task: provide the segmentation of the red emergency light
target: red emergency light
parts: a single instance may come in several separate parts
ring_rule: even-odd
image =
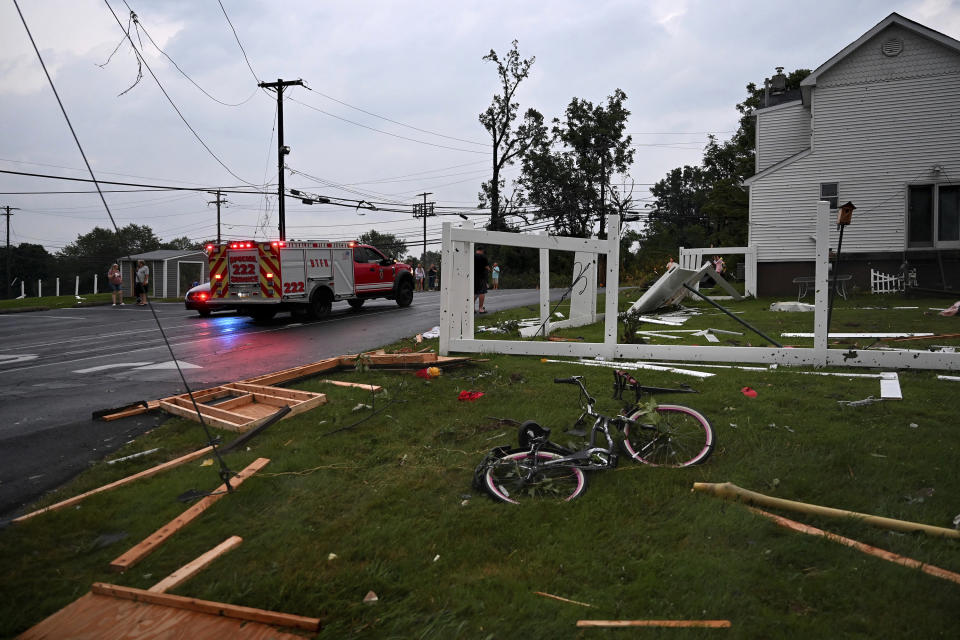
[[[266,278],[270,279],[274,277],[274,274],[270,273],[267,273],[266,276]]]
[[[214,278],[219,280],[222,279],[222,274],[215,274]]]
[[[214,245],[212,244],[207,244],[205,247],[206,252],[210,253],[211,252],[214,250]]]

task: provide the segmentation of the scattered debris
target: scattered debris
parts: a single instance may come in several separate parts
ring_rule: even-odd
[[[851,407],[855,407],[866,406],[877,402],[881,402],[883,398],[876,398],[872,395],[860,400],[853,401],[841,400],[837,400],[838,404],[845,406]]]
[[[115,459],[106,461],[106,464],[113,464],[140,457],[148,455],[156,452],[160,450],[159,447]]]
[[[325,379],[320,382],[342,387],[348,387],[357,388],[376,393],[382,391],[384,387],[377,385],[340,381]]]
[[[915,429],[919,427],[920,426],[916,423],[909,423],[908,427],[910,428],[914,428]]]
[[[556,311],[554,314],[554,316],[561,319],[565,318],[564,314],[562,312]]]
[[[817,505],[772,497],[744,489],[732,483],[702,483],[698,482],[693,484],[693,490],[709,493],[715,496],[748,504],[794,511],[813,515],[840,518],[852,518],[877,527],[908,533],[922,532],[932,536],[959,539],[960,531],[934,526]]]
[[[363,599],[363,603],[368,604],[376,603],[379,599],[376,593],[372,590],[367,593]]]
[[[295,415],[326,403],[326,398],[324,394],[242,382],[236,382],[193,393],[193,397],[186,393],[160,400],[160,408],[170,413],[199,422],[198,410],[205,423],[221,428],[242,433],[250,430],[268,421],[282,407],[291,407],[287,415]],[[205,403],[223,399],[214,405]]]
[[[869,332],[861,333],[839,332],[830,332],[827,338],[926,338],[933,337],[934,333],[924,332],[903,333],[887,332]],[[780,334],[781,337],[800,338],[814,338],[815,334],[811,332],[785,332]]]
[[[178,569],[168,576],[148,589],[148,591],[156,593],[163,593],[182,584],[210,565],[216,559],[240,545],[244,539],[238,536],[231,536],[221,543],[184,566]]]
[[[440,326],[436,326],[431,329],[420,334],[423,339],[430,339],[439,338],[440,332]]]
[[[581,337],[569,337],[549,336],[547,341],[558,342],[581,342],[585,339]]]
[[[332,552],[328,554],[328,561],[332,561],[337,559],[338,557],[338,555]]]
[[[960,376],[938,375],[937,374],[937,379],[941,380],[956,381],[960,381]]]
[[[364,403],[360,403],[353,407],[352,412],[358,412],[367,409],[367,410],[372,409],[372,406]]]
[[[749,508],[753,512],[770,519],[779,525],[792,530],[810,535],[823,537],[860,551],[910,568],[919,569],[925,573],[960,584],[960,574],[945,570],[925,563],[859,542],[855,540],[773,514],[756,508]]]
[[[751,398],[755,398],[759,395],[755,390],[746,386],[741,389],[741,393],[746,396]]]
[[[895,372],[881,372],[880,382],[881,398],[886,399],[902,399],[902,393],[899,382],[898,374]]]
[[[459,393],[458,398],[459,401],[474,401],[484,396],[485,394],[484,392],[463,390]]]
[[[426,379],[430,379],[438,377],[441,375],[441,370],[437,367],[428,367],[416,371],[416,376]]]
[[[612,362],[593,360],[584,360],[574,361],[549,359],[543,358],[540,362],[552,363],[571,364],[629,370],[650,370],[674,373],[693,376],[700,378],[705,378],[714,376],[715,374],[706,372],[635,362]]]
[[[533,594],[557,600],[563,602],[574,604],[581,606],[592,608],[594,607],[594,605],[574,600],[569,599],[551,594],[539,591],[535,591]]]
[[[949,307],[939,312],[939,315],[947,317],[955,316],[960,310],[960,301],[958,301]]]
[[[787,301],[789,302],[776,302],[771,304],[769,310],[777,312],[813,312],[815,309],[815,305],[801,302]]]
[[[577,627],[688,627],[711,628],[730,628],[732,623],[728,620],[577,620]]]
[[[909,504],[916,504],[923,503],[925,499],[933,496],[935,492],[935,489],[931,487],[922,488],[911,494],[903,497]]]
[[[438,553],[433,559],[433,561],[434,563],[438,561],[440,559],[440,555]]]
[[[212,458],[207,458],[201,462],[200,466],[203,467],[213,466],[214,462]]]

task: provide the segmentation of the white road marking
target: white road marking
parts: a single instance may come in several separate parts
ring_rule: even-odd
[[[135,370],[175,370],[179,362],[179,369],[191,369],[202,368],[201,366],[182,361],[175,362],[171,360],[171,361],[164,362],[137,367]]]
[[[20,355],[12,354],[0,355],[0,364],[11,364],[28,361],[36,359],[39,356],[35,354],[22,354]]]
[[[68,319],[76,319],[87,320],[87,318],[75,316],[40,315],[36,315],[28,312],[30,314],[27,316],[22,316],[23,319],[30,318]],[[0,314],[0,319],[5,318],[15,318],[21,315],[18,313],[13,313],[11,314]]]
[[[84,374],[118,368],[127,368],[140,367],[151,364],[151,362],[131,362],[126,363],[116,363],[104,365],[83,369],[73,371],[73,373]]]

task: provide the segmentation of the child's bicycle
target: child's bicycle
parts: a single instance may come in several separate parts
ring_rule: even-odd
[[[594,419],[587,446],[576,452],[550,441],[550,429],[531,421],[523,422],[519,432],[519,448],[499,447],[492,450],[474,472],[475,489],[485,489],[496,499],[515,504],[522,500],[537,498],[550,498],[570,501],[582,494],[586,486],[585,472],[615,468],[619,460],[610,426],[622,432],[621,445],[628,456],[638,462],[653,466],[684,467],[700,463],[710,457],[715,445],[713,429],[706,418],[696,410],[678,405],[643,405],[640,401],[642,394],[651,392],[666,393],[687,391],[641,386],[628,372],[614,371],[614,398],[620,399],[624,390],[631,389],[636,393],[635,400],[614,417],[598,414],[594,409],[595,399],[586,391],[582,376],[554,379],[555,383],[577,385],[583,411],[575,426],[583,425],[585,417]],[[598,436],[603,436],[603,443],[597,444]]]

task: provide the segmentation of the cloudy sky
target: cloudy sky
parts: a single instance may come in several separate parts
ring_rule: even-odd
[[[275,98],[256,88],[256,80],[303,79],[310,89],[289,88],[284,106],[285,143],[291,147],[286,186],[341,198],[396,203],[362,215],[350,208],[305,205],[287,200],[287,237],[353,238],[371,227],[419,240],[423,227],[405,211],[423,190],[442,208],[475,207],[480,183],[490,175],[486,135],[477,118],[497,88],[494,66],[481,58],[492,48],[503,54],[517,38],[522,56],[537,56],[530,78],[518,89],[520,108],[535,107],[549,118],[560,115],[573,95],[599,103],[617,88],[626,91],[636,157],[631,173],[639,200],[670,168],[698,162],[709,132],[726,139],[738,125],[734,105],[743,99],[747,82],[762,82],[777,66],[814,68],[894,11],[960,40],[960,0],[881,1],[615,0],[440,0],[222,0],[251,64],[247,66],[218,0],[20,0],[20,6],[98,178],[123,182],[215,188],[276,184]],[[11,0],[0,5],[0,170],[86,178],[82,161]],[[96,193],[40,194],[23,192],[90,191],[90,184],[0,174],[0,205],[15,206],[10,241],[38,243],[54,252],[95,226],[110,227]],[[106,194],[118,224],[149,224],[163,240],[185,235],[202,241],[215,236],[215,213],[207,193],[139,191]],[[276,196],[229,194],[222,232],[226,238],[276,237]],[[128,42],[104,65],[122,38],[132,8],[142,27],[131,34],[160,83],[209,152],[184,124],[145,66],[140,83],[119,97],[137,78],[138,64]],[[157,47],[163,50],[208,96],[182,76]],[[427,236],[437,238],[441,218],[433,218]]]

